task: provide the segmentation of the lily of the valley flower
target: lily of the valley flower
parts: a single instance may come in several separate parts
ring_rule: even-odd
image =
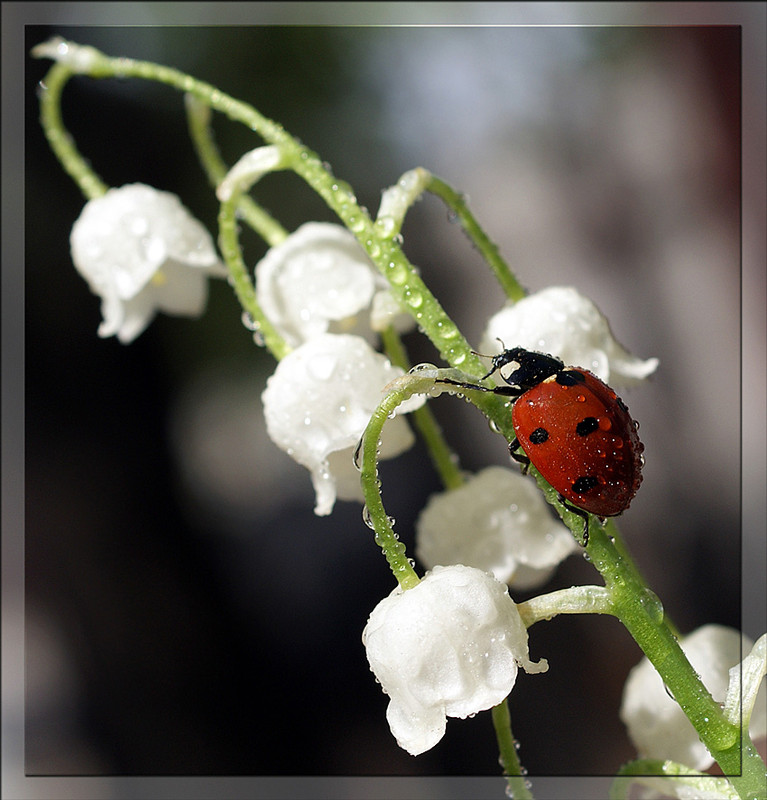
[[[374,330],[381,330],[391,323],[402,330],[414,323],[394,300],[383,277],[377,271],[353,235],[344,227],[330,223],[309,222],[301,226],[283,241],[269,250],[255,268],[258,301],[262,309],[286,341],[294,347],[324,333],[354,333],[372,341]]]
[[[414,587],[405,591],[398,587],[373,610],[362,635],[371,668],[390,700],[386,714],[392,733],[401,747],[415,756],[434,746],[445,734],[447,717],[464,718],[501,703],[514,686],[519,665],[528,672],[543,672],[549,667],[544,659],[535,664],[529,660],[527,631],[505,586],[481,570],[460,565],[434,568]]]
[[[645,657],[630,673],[625,685],[620,715],[641,757],[670,759],[702,771],[712,766],[714,760],[680,707],[667,693],[662,680],[649,661]],[[753,646],[753,642],[738,631],[724,626],[711,624],[700,628],[680,640],[680,646],[716,701],[724,701],[728,692],[729,672]],[[762,683],[750,720],[749,730],[753,739],[764,737],[767,732],[767,711],[762,672],[756,676]]]
[[[508,347],[522,347],[530,350],[544,352],[562,359],[566,365],[580,366],[591,371],[611,386],[629,385],[647,377],[655,371],[659,363],[657,357],[644,360],[633,357],[613,336],[608,321],[592,301],[571,287],[549,287],[506,306],[490,319],[480,346],[481,351],[488,354],[499,352],[499,339]]]
[[[88,201],[73,227],[70,240],[74,264],[93,292],[101,297],[103,321],[97,330],[101,337],[116,335],[122,343],[131,342],[146,328],[158,310],[174,315],[197,316],[205,309],[209,275],[222,277],[227,273],[217,255],[211,236],[200,222],[193,217],[176,195],[141,184],[131,184],[109,190],[105,195]]]
[[[353,452],[371,416],[383,397],[382,390],[392,380],[404,374],[401,369],[392,365],[384,356],[374,351],[364,339],[354,335],[325,333],[309,340],[283,358],[268,381],[262,396],[267,431],[271,439],[296,461],[309,469],[316,495],[315,514],[324,515],[331,513],[336,499],[362,500],[359,477],[353,463]],[[414,437],[405,420],[398,416],[386,423],[379,457],[390,458],[403,452],[413,444]],[[403,404],[397,411],[406,412],[422,404],[426,398],[417,396]]]
[[[429,569],[436,565],[461,564],[476,567],[493,574],[496,579],[518,589],[529,589],[543,584],[561,561],[579,548],[569,529],[551,515],[549,507],[535,484],[516,472],[500,466],[491,466],[474,475],[461,487],[432,496],[417,521],[417,557]]]

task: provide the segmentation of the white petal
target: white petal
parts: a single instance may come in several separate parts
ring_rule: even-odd
[[[494,706],[506,697],[515,683],[518,664],[530,671],[545,671],[545,662],[531,663],[528,655],[527,632],[505,586],[480,570],[459,565],[435,568],[417,585],[405,592],[397,588],[374,609],[363,634],[368,659],[372,669],[390,700],[387,716],[393,734],[401,746],[414,756],[432,747],[444,734],[446,717],[465,717]]]
[[[347,332],[358,323],[356,316],[369,307],[374,293],[377,273],[358,242],[348,230],[336,224],[311,222],[303,225],[281,243],[271,248],[256,266],[256,280],[257,296],[262,309],[289,344],[296,346],[309,339],[329,331]]]
[[[402,370],[392,366],[384,356],[376,352],[360,337],[348,335],[324,334],[306,342],[282,359],[271,377],[262,396],[267,427],[270,438],[296,461],[310,469],[317,498],[316,514],[329,514],[337,496],[336,478],[329,463],[330,454],[348,452],[348,466],[352,469],[352,454],[374,410],[383,398],[382,389],[394,378],[402,375]],[[381,457],[393,457],[413,445],[413,434],[403,419],[393,419],[384,427]]]
[[[546,580],[554,568],[578,547],[570,531],[552,515],[547,504],[531,480],[510,469],[492,466],[473,476],[462,487],[432,496],[417,521],[417,556],[428,569],[438,564],[464,564],[490,572],[500,581],[530,588]]]
[[[143,331],[159,308],[175,314],[197,315],[203,310],[207,296],[206,275],[220,276],[226,273],[216,254],[212,239],[204,227],[185,209],[176,195],[139,184],[132,184],[108,191],[105,195],[88,202],[72,229],[71,238],[72,257],[77,269],[88,282],[92,291],[101,296],[104,321],[98,330],[101,336],[117,335],[124,342],[130,341]]]
[[[645,378],[655,371],[659,362],[654,358],[643,360],[631,356],[613,336],[608,321],[592,301],[571,287],[550,287],[526,297],[516,303],[505,307],[490,319],[480,346],[481,351],[488,354],[500,352],[499,339],[507,348],[520,347],[553,355],[563,360],[565,364],[586,368],[610,385],[626,385]]]

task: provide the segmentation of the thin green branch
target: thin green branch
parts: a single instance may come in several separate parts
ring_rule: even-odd
[[[291,349],[263,312],[257,299],[255,289],[243,260],[239,240],[236,215],[237,195],[221,203],[219,213],[219,244],[223,258],[230,274],[230,282],[243,309],[249,318],[249,326],[278,361],[289,353]]]
[[[185,103],[189,131],[199,159],[212,186],[216,188],[225,177],[229,169],[221,157],[213,137],[211,125],[211,108],[191,94],[185,94]],[[237,210],[239,215],[255,232],[261,236],[270,247],[278,244],[288,237],[288,231],[275,219],[250,197],[243,195],[237,199]]]
[[[517,747],[512,731],[508,700],[506,699],[492,709],[492,718],[498,744],[501,762],[507,779],[508,796],[517,800],[534,800],[533,794],[518,756]]]
[[[537,622],[551,619],[559,614],[615,614],[611,595],[605,587],[595,586],[574,586],[564,589],[534,597],[527,601],[520,603],[517,607],[524,623],[528,628]]]
[[[78,151],[71,136],[64,125],[61,113],[61,97],[63,88],[74,73],[67,65],[56,63],[49,71],[41,83],[39,91],[41,122],[46,137],[54,153],[64,169],[77,184],[85,197],[90,200],[104,195],[110,189],[95,172],[87,161]]]
[[[490,267],[507,297],[515,303],[526,295],[526,291],[519,283],[508,265],[502,257],[496,244],[490,240],[469,209],[464,196],[456,191],[441,179],[432,175],[428,186],[428,190],[442,199],[454,215],[472,242],[477,248]]]
[[[33,55],[40,57],[64,58],[72,70],[96,78],[138,78],[165,84],[194,97],[232,120],[243,124],[263,138],[267,143],[279,146],[285,158],[285,168],[291,169],[319,195],[354,235],[389,283],[393,294],[413,316],[446,362],[476,375],[482,374],[483,365],[459,330],[430,291],[415,268],[405,256],[398,242],[382,237],[369,215],[358,203],[350,186],[334,176],[317,154],[302,145],[281,126],[263,115],[250,105],[230,96],[211,85],[170,67],[154,63],[127,58],[110,58],[96,49],[54,39],[34,48]]]
[[[355,458],[361,473],[361,483],[365,504],[366,521],[375,532],[376,541],[382,549],[396,579],[405,590],[419,583],[419,579],[412,565],[406,556],[405,547],[394,532],[391,518],[386,514],[381,496],[378,472],[378,454],[384,424],[395,412],[398,407],[415,394],[429,394],[435,387],[434,371],[425,371],[410,373],[394,380],[386,388],[388,392],[373,413],[361,438]]]
[[[425,404],[411,413],[415,425],[424,442],[432,462],[446,489],[459,488],[464,482],[464,478],[457,455],[448,444],[441,427],[428,404]],[[404,347],[398,333],[391,326],[382,333],[384,351],[391,362],[408,372],[411,367]]]

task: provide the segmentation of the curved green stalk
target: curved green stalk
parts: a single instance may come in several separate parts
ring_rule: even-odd
[[[758,797],[764,786],[765,766],[745,731],[742,736],[740,726],[729,721],[720,706],[712,697],[682,651],[674,629],[666,622],[663,608],[658,598],[646,585],[620,542],[613,541],[607,530],[595,517],[590,516],[589,539],[586,549],[587,557],[603,577],[614,615],[619,618],[653,665],[713,756],[742,798]],[[510,441],[514,436],[510,410],[509,398],[478,391],[460,391],[484,412],[496,429]],[[556,510],[578,540],[581,535],[583,522],[580,517],[564,509],[557,498],[557,494],[532,466],[529,471],[536,479],[547,500]]]
[[[85,197],[90,200],[104,195],[110,189],[95,172],[75,147],[72,137],[64,126],[61,114],[61,96],[63,88],[74,73],[68,66],[58,63],[51,68],[41,83],[39,92],[42,127],[51,148],[65,170],[77,184]]]
[[[477,248],[490,267],[507,297],[515,303],[526,295],[526,291],[519,283],[508,265],[502,257],[496,244],[490,240],[469,209],[464,196],[456,191],[441,179],[432,175],[427,189],[442,199],[457,219],[472,242]]]
[[[449,446],[441,428],[428,403],[410,413],[415,425],[424,442],[430,457],[445,489],[454,489],[463,485],[464,478],[457,455]],[[382,332],[384,351],[391,362],[408,373],[411,367],[405,349],[397,332],[391,326]]]
[[[561,614],[607,614],[616,615],[611,595],[604,586],[575,586],[534,597],[527,601],[518,604],[517,607],[523,622],[527,628],[540,621],[549,620]]]
[[[361,438],[355,458],[361,473],[361,483],[365,504],[365,518],[367,523],[375,532],[375,539],[381,548],[397,581],[404,590],[416,585],[420,580],[406,555],[406,548],[393,531],[392,520],[385,511],[381,497],[378,473],[378,452],[384,424],[394,413],[399,405],[416,393],[428,392],[434,385],[433,379],[421,378],[415,373],[392,381],[387,388],[389,391],[373,413]]]
[[[98,78],[138,78],[165,84],[194,97],[235,122],[243,123],[267,142],[278,146],[285,158],[284,168],[293,170],[321,197],[355,236],[390,285],[392,293],[417,321],[420,329],[434,344],[443,360],[472,374],[483,374],[483,365],[459,330],[427,287],[396,241],[381,235],[368,214],[358,203],[350,186],[333,175],[317,154],[302,145],[279,124],[264,116],[251,106],[230,96],[211,85],[173,68],[154,63],[127,58],[110,58],[96,49],[58,40],[53,40],[33,49],[35,57],[50,57],[65,60],[68,70]]]
[[[214,189],[223,181],[229,169],[220,156],[213,137],[210,124],[211,116],[211,109],[191,94],[186,94],[185,101],[189,131],[199,159]],[[238,214],[255,232],[259,234],[270,247],[281,243],[288,235],[288,231],[275,219],[250,197],[244,195],[238,198],[237,205]]]
[[[257,299],[255,289],[243,260],[239,241],[236,211],[239,195],[235,195],[221,203],[219,213],[219,244],[223,258],[230,274],[230,282],[244,311],[249,317],[249,326],[258,338],[269,350],[278,361],[292,350],[263,312]]]

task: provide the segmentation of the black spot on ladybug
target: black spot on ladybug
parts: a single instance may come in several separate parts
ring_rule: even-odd
[[[529,439],[530,443],[538,445],[543,443],[547,441],[549,437],[548,431],[544,427],[539,427],[530,434]]]
[[[579,436],[584,437],[599,429],[599,424],[597,418],[592,416],[582,419],[576,426],[576,432]]]
[[[581,476],[576,479],[572,485],[572,491],[578,494],[583,494],[595,488],[598,484],[598,479],[593,476]]]
[[[580,372],[576,370],[561,370],[556,373],[555,379],[558,384],[564,386],[572,386],[577,384],[581,384],[585,382],[585,376]]]

